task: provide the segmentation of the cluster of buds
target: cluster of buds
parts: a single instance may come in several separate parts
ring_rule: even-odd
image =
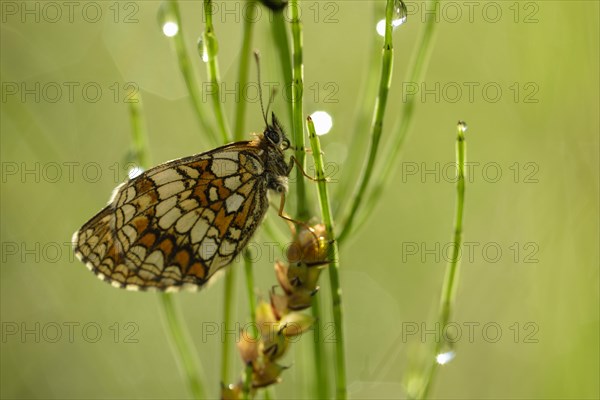
[[[317,282],[322,269],[328,264],[328,245],[323,224],[310,227],[302,226],[294,235],[294,239],[287,252],[288,264],[276,261],[275,270],[278,281],[283,293],[277,293],[275,286],[270,294],[270,302],[260,301],[256,310],[256,324],[258,329],[254,336],[246,334],[242,335],[238,347],[241,357],[247,368],[247,372],[252,374],[249,387],[245,388],[242,382],[222,388],[221,399],[240,399],[244,390],[253,393],[258,389],[280,382],[282,371],[287,368],[278,363],[289,347],[290,339],[302,334],[312,326],[314,319],[308,315],[298,312],[311,306],[311,298],[318,290]]]

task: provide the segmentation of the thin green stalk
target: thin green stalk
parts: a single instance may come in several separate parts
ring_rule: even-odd
[[[374,175],[374,181],[373,188],[369,194],[359,222],[356,226],[360,226],[366,218],[373,210],[381,197],[383,191],[388,185],[396,166],[397,159],[401,154],[405,143],[412,126],[415,107],[415,100],[413,96],[406,99],[402,106],[401,112],[399,113],[401,120],[396,122],[393,131],[393,143],[389,146],[389,150],[383,157],[382,167],[380,173]],[[434,18],[428,18],[418,40],[416,46],[416,51],[411,58],[407,75],[407,82],[418,84],[422,84],[430,58],[433,47],[437,25]],[[432,9],[432,15],[436,15],[439,7],[439,0],[431,0],[427,5],[427,10]]]
[[[231,313],[234,302],[234,297],[235,293],[234,289],[235,281],[235,268],[226,268],[223,297],[224,306],[223,313],[223,328],[224,332],[231,332],[231,320],[232,316]],[[227,340],[223,340],[221,350],[221,382],[226,385],[229,380],[229,363],[231,351],[231,342]]]
[[[243,386],[242,395],[243,400],[247,400],[251,399],[250,392],[251,394],[252,385],[253,367],[251,363],[250,363],[245,367],[244,374],[244,382]]]
[[[293,142],[296,149],[294,156],[304,168],[305,160],[304,148],[305,142],[303,131],[303,70],[302,29],[299,19],[297,1],[293,1],[295,5],[289,4],[292,16],[293,51],[290,47],[289,33],[286,27],[286,22],[282,12],[274,12],[272,25],[272,34],[278,54],[284,81],[284,89],[292,89],[292,100],[287,103]],[[298,168],[296,174],[296,211],[296,218],[303,220],[308,219],[310,215],[304,178],[301,172]],[[295,82],[299,78],[299,84]]]
[[[176,309],[172,295],[167,293],[160,293],[159,296],[165,318],[166,324],[169,330],[172,343],[177,351],[178,356],[177,360],[179,365],[184,371],[186,376],[189,389],[195,399],[204,399],[205,397],[200,372],[199,366],[195,357],[196,352],[190,342],[185,325],[181,317]]]
[[[303,127],[303,51],[302,28],[299,18],[298,0],[292,0],[289,5],[291,13],[292,37],[293,51],[290,47],[288,35],[283,14],[282,12],[275,12],[273,21],[271,25],[273,36],[278,53],[284,81],[284,88],[292,88],[292,102],[288,104],[288,111],[291,117],[292,137],[296,149],[295,156],[304,171],[305,167],[305,141]],[[296,168],[296,215],[299,220],[307,220],[310,215],[304,178],[301,170]],[[328,392],[328,382],[321,370],[323,366],[324,343],[320,340],[315,343],[314,350],[315,363],[317,366],[314,370],[319,398],[324,398]],[[317,313],[316,317],[320,316],[320,309],[313,307],[313,314]],[[314,334],[319,334],[317,326]]]
[[[252,339],[255,340],[258,338],[258,328],[256,324],[256,301],[254,293],[254,279],[252,265],[252,260],[248,249],[243,251],[244,266],[246,279],[249,309],[252,329],[251,330]],[[244,400],[248,400],[250,398],[250,394],[252,383],[253,368],[251,364],[248,364],[245,369],[243,391],[243,396]]]
[[[293,81],[292,74],[292,54],[289,43],[289,35],[286,26],[286,22],[283,15],[283,12],[273,12],[273,22],[271,23],[272,35],[278,55],[278,60],[281,67],[284,83],[284,88],[291,86]],[[290,118],[290,126],[293,126],[292,111],[292,102],[287,102],[288,117]]]
[[[272,388],[268,387],[264,389],[264,400],[270,400],[271,398],[271,389]]]
[[[248,299],[248,303],[250,315],[251,322],[254,335],[257,335],[258,333],[256,325],[256,303],[254,287],[253,265],[251,256],[248,249],[246,249],[243,254],[245,274],[246,274],[246,280]]]
[[[295,146],[295,157],[300,167],[296,169],[296,192],[297,197],[296,208],[297,206],[296,219],[305,220],[309,217],[309,213],[305,183],[303,173],[305,169],[305,149],[303,103],[303,49],[302,26],[300,21],[298,0],[290,0],[289,7],[291,13],[292,45],[292,60],[293,64],[292,75],[292,98],[293,142]]]
[[[251,53],[251,47],[253,32],[253,14],[257,4],[252,0],[248,1],[248,18],[244,18],[244,27],[243,32],[242,47],[240,55],[240,63],[238,73],[238,81],[241,89],[247,85]],[[223,320],[226,331],[231,331],[231,309],[234,302],[234,292],[233,288],[235,281],[235,276],[236,268],[227,268],[225,277],[224,296],[224,309]],[[244,139],[244,133],[243,129],[245,120],[246,102],[242,100],[236,104],[236,111],[234,125],[234,140],[238,141]],[[224,340],[222,344],[221,360],[222,364],[221,373],[221,381],[225,383],[229,382],[229,364],[231,348],[231,341]]]
[[[183,35],[183,30],[179,7],[177,0],[170,0],[168,4],[179,28],[177,34],[173,37],[180,69],[183,76],[190,96],[189,97],[196,116],[201,127],[215,146],[218,143],[215,131],[209,122],[208,116],[202,104],[200,90],[192,69],[192,65],[191,60],[187,51],[186,44]]]
[[[248,0],[246,8],[246,18],[244,18],[242,45],[240,56],[240,62],[237,81],[242,92],[248,83],[249,69],[251,57],[252,57],[251,50],[254,28],[254,14],[257,8],[255,0]],[[239,141],[245,138],[244,126],[246,109],[246,103],[243,98],[237,103],[234,124],[234,140]]]
[[[315,398],[322,399],[328,398],[329,394],[329,388],[327,376],[327,369],[325,368],[324,349],[323,333],[321,328],[322,316],[320,296],[313,296],[312,299],[311,310],[315,323],[313,329],[313,335],[314,339],[313,344],[314,366],[316,385],[316,394]]]
[[[392,75],[393,57],[392,30],[392,23],[394,12],[394,0],[388,0],[386,8],[386,26],[382,56],[381,72],[379,86],[379,93],[374,109],[371,136],[367,161],[351,203],[350,210],[338,239],[341,243],[352,230],[352,225],[358,209],[362,204],[362,200],[371,177],[374,168],[378,153],[379,144],[382,132],[383,122]]]
[[[374,104],[377,95],[379,76],[378,71],[380,66],[381,60],[380,54],[381,50],[381,38],[374,28],[371,37],[369,50],[364,54],[368,64],[367,73],[360,90],[357,95],[355,109],[353,113],[356,117],[354,120],[352,134],[347,143],[351,143],[346,160],[357,160],[362,157],[368,138],[363,134],[370,129]],[[346,162],[343,169],[340,170],[341,176],[339,179],[340,184],[335,185],[336,190],[333,197],[337,200],[333,205],[334,213],[336,217],[340,214],[350,197],[348,193],[353,187],[354,178],[358,173],[360,164],[351,162]],[[386,6],[380,2],[373,2],[373,10],[370,23],[375,27],[382,13]]]
[[[347,399],[345,355],[343,328],[342,293],[339,277],[338,242],[335,237],[333,219],[324,171],[324,166],[319,138],[316,134],[312,119],[308,116],[307,121],[307,125],[316,172],[319,202],[323,219],[325,225],[327,237],[332,243],[329,248],[328,258],[331,262],[328,269],[330,280],[335,337],[336,369],[335,367],[336,379],[336,399]]]
[[[299,220],[306,220],[310,217],[304,175],[306,155],[305,151],[303,96],[304,90],[303,42],[302,25],[300,20],[298,0],[291,0],[288,6],[291,12],[292,50],[292,112],[293,142],[295,146],[295,157],[300,167],[296,169],[296,215]],[[323,356],[324,352],[324,344],[322,340],[316,340],[313,347],[315,365],[314,369],[318,398],[326,398],[329,391],[327,378],[326,380]],[[319,300],[313,297],[312,313],[317,321],[321,321],[321,316]],[[317,322],[314,334],[319,335],[319,322]]]
[[[456,156],[458,173],[455,214],[454,219],[453,248],[452,257],[449,262],[446,269],[441,295],[439,316],[438,320],[440,328],[443,329],[449,322],[455,300],[458,283],[460,260],[460,249],[462,244],[463,228],[463,219],[465,188],[466,146],[464,133],[466,129],[466,125],[462,122],[459,122],[456,146]],[[421,398],[427,398],[437,370],[438,363],[435,357],[441,352],[442,346],[445,342],[441,339],[435,343],[433,355],[429,369],[429,372],[425,379],[422,390],[418,397]]]
[[[220,78],[217,55],[218,51],[218,42],[214,31],[214,27],[212,21],[212,0],[204,0],[204,13],[206,22],[203,37],[207,59],[207,68],[208,79],[210,83],[214,111],[218,126],[222,137],[222,141],[226,143],[231,141],[231,135],[224,111],[220,95]]]
[[[166,327],[170,335],[170,339],[176,351],[174,355],[180,367],[183,371],[190,391],[195,399],[199,399],[204,398],[203,384],[202,384],[200,364],[195,355],[197,354],[188,337],[187,330],[183,321],[177,312],[171,295],[166,293],[160,293],[161,304],[165,320]],[[135,94],[134,102],[129,103],[129,107],[132,130],[131,130],[133,149],[138,164],[143,168],[147,168],[149,164],[149,155],[147,133],[143,127],[141,99],[139,98],[139,94]]]
[[[149,158],[149,146],[147,134],[144,125],[142,117],[142,109],[141,100],[137,91],[132,93],[132,96],[134,96],[129,104],[130,119],[131,125],[131,131],[133,154],[137,164],[141,167],[145,169],[150,165]]]

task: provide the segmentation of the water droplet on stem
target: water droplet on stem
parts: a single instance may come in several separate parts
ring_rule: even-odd
[[[401,25],[406,22],[408,13],[407,8],[405,4],[402,0],[395,0],[394,3],[394,15],[392,23],[393,27],[396,27]]]
[[[208,62],[208,52],[204,41],[202,36],[201,35],[198,39],[197,44],[197,49],[200,56],[203,62]]]
[[[178,33],[179,29],[176,18],[170,3],[165,1],[160,5],[157,16],[159,24],[164,35],[168,37],[173,37]]]
[[[395,0],[394,5],[394,11],[392,19],[392,28],[395,29],[406,22],[408,13],[407,8],[405,4],[402,0]],[[376,30],[379,35],[383,37],[385,36],[386,21],[387,20],[383,19],[378,22],[376,26]]]
[[[332,117],[327,112],[323,111],[317,111],[311,114],[311,116],[315,127],[315,131],[317,135],[325,135],[331,130],[333,123]]]
[[[444,352],[442,352],[436,355],[436,362],[440,365],[444,365],[448,363],[454,359],[456,355],[455,351],[451,350]]]

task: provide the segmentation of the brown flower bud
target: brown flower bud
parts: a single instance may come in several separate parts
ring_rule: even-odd
[[[240,336],[240,340],[238,341],[237,346],[244,364],[248,364],[254,362],[258,358],[259,352],[259,348],[260,340],[252,337],[250,332],[242,331]]]
[[[286,315],[281,319],[280,324],[281,330],[283,334],[287,337],[291,337],[299,335],[305,332],[312,326],[315,321],[315,319],[310,316],[306,314],[293,312]]]
[[[309,265],[320,265],[325,264],[327,259],[328,243],[325,236],[325,228],[323,224],[318,224],[311,227],[312,231],[303,226],[301,226],[287,252],[287,258],[289,263],[291,264],[300,262]]]
[[[234,385],[232,384],[225,386],[223,383],[221,386],[221,399],[224,400],[238,400],[242,398],[241,393],[242,395],[241,385],[239,384]]]
[[[260,388],[274,384],[280,382],[281,380],[280,376],[282,371],[287,368],[272,362],[265,360],[264,364],[259,368],[254,371],[253,378],[253,388]]]

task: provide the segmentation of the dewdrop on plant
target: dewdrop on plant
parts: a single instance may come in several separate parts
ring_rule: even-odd
[[[408,12],[406,6],[402,0],[396,0],[394,3],[394,13],[392,21],[392,28],[394,29],[404,24],[407,20],[407,16]],[[376,30],[379,35],[383,37],[385,36],[386,21],[387,20],[383,19],[378,22],[376,26]]]
[[[179,29],[176,18],[172,10],[170,3],[164,2],[160,5],[157,16],[159,24],[164,35],[168,37],[173,37],[178,33]]]

